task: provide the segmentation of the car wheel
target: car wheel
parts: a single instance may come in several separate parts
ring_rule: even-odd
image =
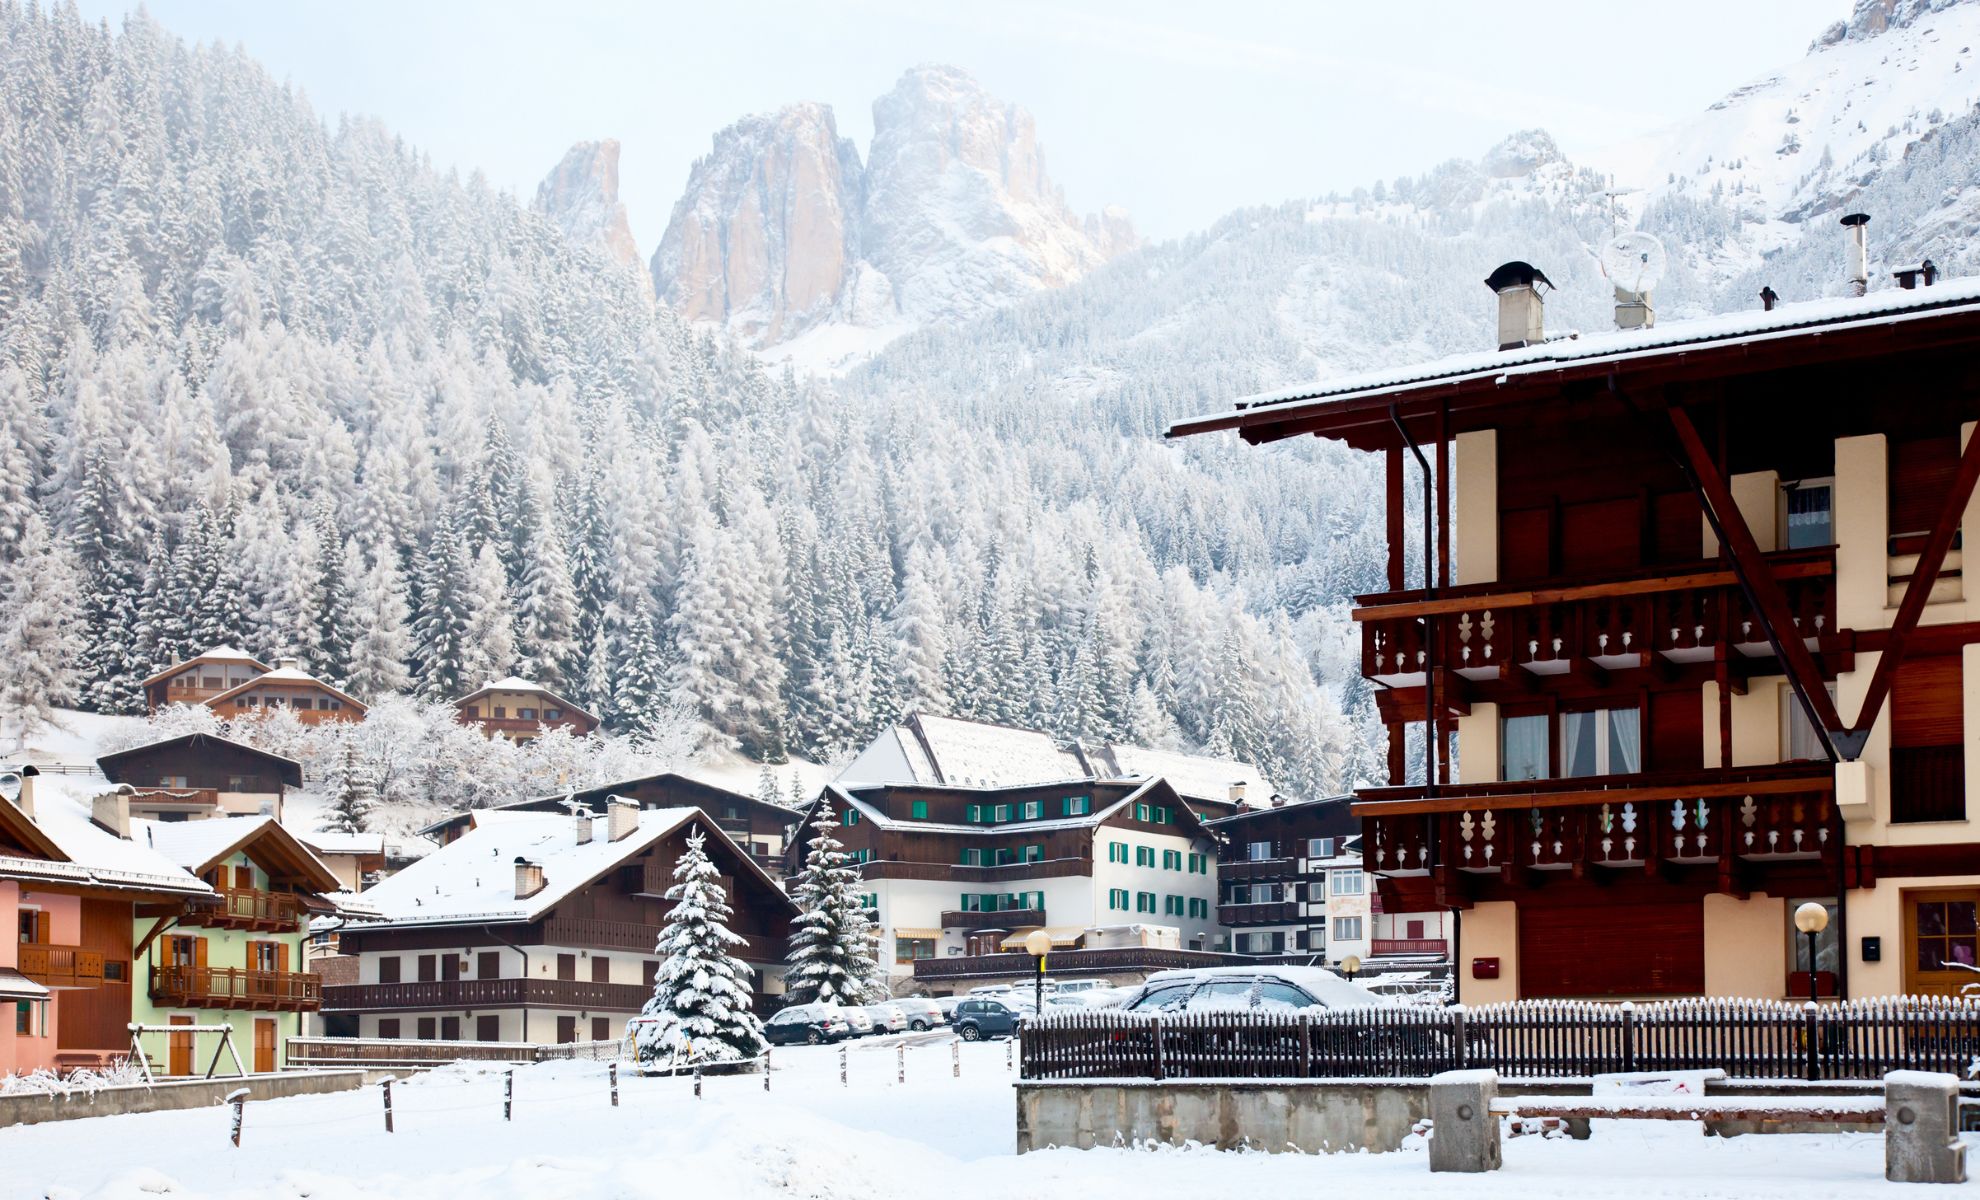
[[[929,1027],[927,1021],[915,1020],[910,1023],[909,1027],[911,1031],[918,1032],[926,1031]]]
[[[983,1035],[981,1030],[976,1024],[965,1024],[960,1027],[959,1032],[963,1040],[973,1042],[981,1040]]]
[[[807,1044],[812,1045],[817,1045],[821,1043],[823,1039],[820,1030],[814,1029],[807,1030],[805,1039]]]

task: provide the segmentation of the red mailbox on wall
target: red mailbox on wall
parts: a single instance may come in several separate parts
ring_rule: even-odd
[[[1482,957],[1472,959],[1472,974],[1474,979],[1485,980],[1494,980],[1500,978],[1500,960],[1496,957]]]

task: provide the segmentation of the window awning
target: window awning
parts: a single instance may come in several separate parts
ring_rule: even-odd
[[[14,968],[0,968],[0,1000],[23,1001],[37,1001],[50,999],[51,993],[47,987],[30,979]]]
[[[939,939],[942,935],[942,930],[936,929],[895,927],[892,932],[896,939]]]
[[[1085,927],[1059,927],[1045,929],[1055,947],[1073,945],[1085,934]],[[999,944],[1001,948],[1007,950],[1022,950],[1026,939],[1037,927],[1012,933]]]

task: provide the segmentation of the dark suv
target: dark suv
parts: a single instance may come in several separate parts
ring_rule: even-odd
[[[1014,1035],[1020,1020],[1018,1013],[998,1000],[990,999],[967,999],[957,1005],[951,1019],[951,1025],[964,1041],[977,1041],[989,1037]]]

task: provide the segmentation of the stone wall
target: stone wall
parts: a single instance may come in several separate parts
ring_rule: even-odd
[[[1429,1092],[1425,1080],[1339,1080],[1296,1083],[1236,1081],[1207,1082],[1041,1081],[1017,1085],[1017,1152],[1057,1146],[1083,1148],[1152,1141],[1178,1145],[1192,1141],[1223,1149],[1249,1148],[1271,1152],[1333,1153],[1347,1150],[1396,1151],[1417,1123],[1429,1115]]]

